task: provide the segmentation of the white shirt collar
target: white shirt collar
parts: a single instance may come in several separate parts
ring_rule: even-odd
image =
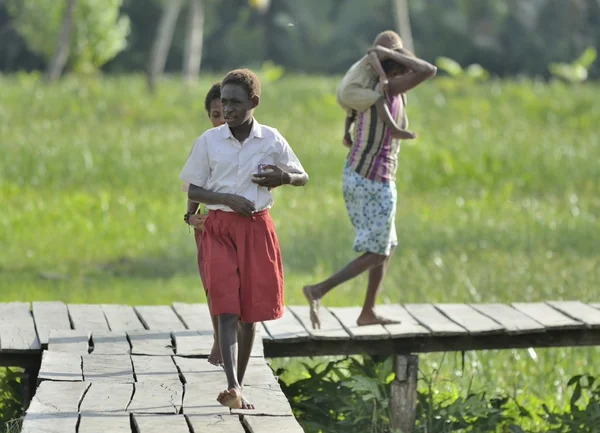
[[[247,140],[254,138],[263,138],[263,133],[262,126],[254,117],[253,119],[252,128],[248,137]],[[228,125],[224,124],[221,128],[222,128],[222,132],[223,138],[229,139],[230,138],[235,138],[232,133]]]

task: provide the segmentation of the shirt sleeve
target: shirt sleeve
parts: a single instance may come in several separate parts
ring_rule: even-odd
[[[304,173],[305,171],[301,163],[284,137],[278,134],[277,141],[279,151],[277,155],[276,161],[276,165],[281,169],[287,172]]]
[[[203,135],[197,139],[181,172],[179,177],[184,183],[191,184],[201,187],[205,187],[210,175],[210,168],[209,164],[207,142],[206,137]]]

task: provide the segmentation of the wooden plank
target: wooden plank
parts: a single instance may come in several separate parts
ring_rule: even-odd
[[[376,340],[389,339],[391,334],[380,324],[375,325],[358,326],[356,322],[361,311],[361,307],[344,307],[342,308],[330,308],[331,313],[335,316],[344,327],[351,337],[352,339],[367,340]]]
[[[85,382],[101,382],[124,383],[134,383],[133,369],[130,356],[126,355],[105,355],[97,356],[85,354],[82,356],[83,374]]]
[[[293,416],[287,417],[270,417],[246,415],[243,419],[244,424],[250,433],[264,433],[268,432],[287,433],[303,433],[305,432]]]
[[[559,329],[570,329],[585,328],[585,324],[574,320],[561,313],[547,304],[539,302],[540,303],[516,303],[510,304],[516,309],[544,326],[545,328],[554,330]]]
[[[600,328],[600,311],[579,301],[549,301],[547,304],[568,316],[585,324],[590,328]]]
[[[20,433],[76,433],[77,424],[80,416],[76,413],[63,414],[65,413],[57,413],[53,414],[29,414],[25,417]]]
[[[133,308],[133,307],[125,305],[109,304],[102,304],[101,308],[104,314],[109,327],[111,331],[135,331],[144,330],[145,328],[139,319]]]
[[[42,360],[38,378],[41,380],[68,381],[83,381],[82,366],[82,362],[81,355],[73,352],[47,351],[43,351]]]
[[[151,381],[170,382],[176,382],[180,380],[179,376],[179,372],[173,360],[170,356],[132,356],[131,359],[133,363],[134,374],[137,382]]]
[[[391,338],[407,338],[423,336],[428,336],[431,334],[429,330],[423,326],[413,317],[399,304],[383,304],[377,306],[378,312],[384,316],[401,321],[401,324],[384,325],[384,327],[390,334]]]
[[[48,351],[70,352],[82,354],[89,352],[90,344],[89,346],[90,334],[88,331],[72,330],[50,330],[48,340]]]
[[[61,302],[32,302],[32,310],[35,324],[40,342],[44,346],[48,344],[49,332],[51,330],[66,330],[71,329],[71,325],[66,305]]]
[[[467,335],[467,330],[458,325],[446,317],[431,304],[407,304],[404,307],[418,322],[431,331],[432,335],[437,336]]]
[[[0,304],[0,351],[16,353],[20,352],[39,351],[42,347],[37,335],[29,303],[14,302],[8,303]]]
[[[471,304],[472,307],[501,324],[506,330],[508,334],[515,335],[526,333],[545,332],[545,327],[531,318],[519,311],[505,304],[493,303],[491,304]]]
[[[465,304],[455,304],[447,303],[445,304],[435,304],[435,307],[456,323],[467,330],[471,334],[496,334],[503,333],[505,330],[503,326],[469,306]]]
[[[127,409],[130,412],[138,414],[175,414],[179,413],[182,405],[183,387],[181,383],[140,382],[133,385],[135,389],[133,398]]]
[[[295,342],[306,341],[310,339],[308,332],[304,327],[301,322],[297,320],[293,313],[286,307],[283,315],[280,319],[263,323],[268,332],[275,342]]]
[[[92,354],[97,355],[105,355],[128,354],[132,351],[127,337],[124,331],[94,331],[91,336],[93,348]]]
[[[246,370],[243,382],[243,386],[267,386],[278,385],[277,379],[269,366],[264,359],[252,358],[251,359]]]
[[[206,380],[206,373],[210,374],[223,380],[223,368],[218,366],[214,366],[208,362],[206,358],[187,358],[176,356],[173,359],[183,377],[183,383],[197,382],[200,383],[204,380]]]
[[[175,341],[176,354],[182,356],[204,356],[208,357],[211,352],[214,341],[214,338],[212,334],[202,334],[194,330],[187,330],[183,331],[174,331],[172,335]]]
[[[137,355],[162,355],[169,356],[174,354],[172,339],[170,332],[145,330],[147,331],[132,331],[127,333],[132,346],[131,353]]]
[[[212,325],[211,316],[207,304],[192,304],[173,302],[173,308],[176,314],[188,329],[198,331],[204,334],[208,334],[212,335],[214,331]]]
[[[146,328],[151,330],[168,331],[173,331],[186,330],[185,326],[177,316],[172,308],[168,306],[136,306],[134,308],[140,319]]]
[[[187,383],[185,386],[185,393],[183,399],[183,413],[188,415],[192,414],[197,415],[216,415],[221,414],[226,415],[230,413],[230,409],[222,405],[217,402],[217,397],[227,386],[223,373],[216,375],[212,373],[205,373],[210,379],[206,381],[193,383]]]
[[[255,409],[248,410],[240,409],[232,409],[232,414],[247,415],[280,416],[292,416],[292,411],[289,402],[279,387],[257,387],[245,386],[243,393],[246,399],[255,406]]]
[[[588,305],[592,306],[593,308],[600,309],[600,303],[589,303]]]
[[[165,432],[174,433],[189,433],[190,431],[186,420],[183,415],[179,415],[175,416],[171,415],[155,415],[147,416],[134,415],[134,423],[137,429],[138,433],[161,433]]]
[[[245,433],[245,429],[239,419],[239,416],[228,414],[224,415],[189,415],[188,419],[192,428],[195,433]],[[259,433],[279,433],[276,431],[266,430]]]
[[[91,304],[68,304],[67,306],[71,320],[74,329],[86,331],[109,331],[109,327],[101,307],[99,305]]]
[[[90,386],[82,401],[80,408],[80,413],[88,412],[92,413],[99,412],[125,413],[131,399],[133,392],[133,384],[117,383],[111,383],[93,382]]]
[[[79,405],[90,383],[80,382],[64,382],[44,381],[39,385],[28,409],[26,414],[44,414],[61,412],[64,413],[77,413],[79,409]]]
[[[87,413],[81,415],[80,423],[77,432],[80,433],[131,433],[131,420],[128,414],[117,415],[101,413]]]
[[[251,354],[251,357],[257,357],[264,358],[264,346],[263,341],[267,333],[267,332],[261,322],[255,326],[255,339]],[[270,336],[269,339],[270,341]]]
[[[319,313],[320,323],[320,329],[313,329],[310,319],[310,307],[302,305],[304,306],[289,306],[288,308],[301,323],[310,335],[311,339],[318,340],[346,340],[351,338],[340,322],[336,318],[327,308],[321,308]]]

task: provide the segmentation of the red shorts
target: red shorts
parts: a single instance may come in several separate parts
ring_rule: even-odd
[[[245,217],[232,212],[216,211],[211,210],[205,223],[202,239],[202,249],[204,264],[204,276],[210,299],[212,315],[229,314],[238,315],[243,322],[252,323],[278,319],[283,315],[284,303],[283,268],[280,249],[273,222],[267,210],[255,213],[252,217]]]
[[[205,274],[204,269],[204,261],[202,247],[202,235],[203,231],[198,230],[194,228],[194,233],[197,249],[197,262],[200,275],[201,281],[203,285],[205,292],[207,291],[206,286]]]

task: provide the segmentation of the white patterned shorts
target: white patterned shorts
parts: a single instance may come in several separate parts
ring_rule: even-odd
[[[346,165],[343,174],[343,193],[348,214],[356,232],[356,236],[353,249],[357,252],[369,252],[389,256],[398,243],[395,225],[395,220],[397,197],[396,186],[394,182],[388,183],[378,182],[364,178]]]

